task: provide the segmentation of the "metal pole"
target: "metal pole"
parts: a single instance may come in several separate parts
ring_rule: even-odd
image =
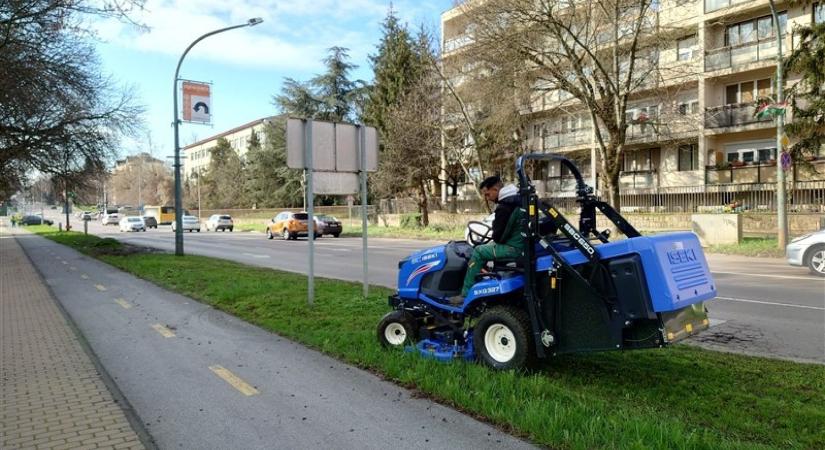
[[[368,227],[367,194],[366,154],[365,149],[365,126],[358,126],[358,145],[360,168],[360,173],[362,209],[362,231],[363,269],[363,295],[366,299],[368,295],[369,286],[368,281]]]
[[[186,49],[179,59],[175,72],[173,83],[173,117],[174,139],[174,167],[175,189],[175,254],[179,256],[184,256],[182,221],[182,192],[180,166],[179,126],[177,89],[180,68],[185,57],[192,48],[200,41],[210,36],[233,29],[257,25],[263,21],[259,18],[252,18],[246,24],[232,26],[220,29],[204,34],[191,43]]]
[[[313,121],[310,119],[305,121],[304,120],[306,137],[305,142],[305,158],[304,162],[306,177],[306,190],[305,194],[306,200],[308,218],[307,219],[307,235],[309,252],[308,289],[308,304],[313,306],[314,300],[314,242],[315,224],[314,220],[313,175],[312,128]]]
[[[201,175],[202,177],[201,171],[199,166],[198,171],[198,186],[197,184],[198,190],[198,220],[200,223],[201,217]]]
[[[777,182],[776,189],[777,211],[777,246],[781,249],[785,249],[788,239],[788,228],[786,200],[785,172],[782,166],[782,158],[781,158],[783,147],[782,143],[784,132],[784,114],[778,114],[776,117],[776,135],[777,161],[776,168]],[[776,88],[776,100],[777,104],[783,103],[783,46],[781,30],[774,0],[769,1],[777,43]]]

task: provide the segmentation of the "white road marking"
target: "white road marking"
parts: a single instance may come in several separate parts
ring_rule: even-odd
[[[243,255],[244,255],[256,258],[270,258],[270,256],[268,255],[257,254],[249,253],[243,253]]]
[[[763,301],[747,299],[728,297],[722,297],[720,296],[715,299],[737,302],[760,304],[787,307],[805,309],[809,309],[821,311],[825,311],[825,307],[789,304],[785,303]]]
[[[763,274],[745,273],[737,272],[715,271],[711,271],[712,274],[723,274],[738,275],[756,277],[763,277],[783,279],[792,279],[812,281],[821,282],[825,282],[825,279],[819,279],[811,277],[794,276]]]
[[[709,321],[709,327],[713,327],[721,325],[727,322],[727,320],[717,319],[710,318]]]

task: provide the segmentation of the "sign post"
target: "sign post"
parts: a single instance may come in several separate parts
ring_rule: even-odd
[[[294,169],[303,169],[306,181],[304,197],[307,203],[308,223],[309,270],[308,275],[308,304],[314,304],[314,237],[315,229],[314,206],[314,194],[337,195],[355,194],[360,192],[362,204],[363,291],[365,298],[368,294],[368,244],[367,173],[377,170],[377,132],[375,128],[359,125],[289,118],[287,122],[286,132],[287,152],[287,166]],[[348,198],[348,206],[353,203]]]
[[[313,169],[312,128],[313,122],[311,119],[304,122],[304,129],[306,134],[304,148],[305,146],[304,162],[306,174],[306,184],[307,188],[305,194],[307,198],[307,207],[308,219],[307,217],[309,255],[308,288],[308,304],[313,306],[314,300],[314,252],[315,230],[313,182]]]
[[[359,167],[361,183],[362,217],[362,237],[363,265],[363,296],[367,298],[369,289],[368,278],[368,207],[367,190],[366,153],[365,149],[366,145],[365,130],[364,126],[358,126],[357,138],[358,142]]]

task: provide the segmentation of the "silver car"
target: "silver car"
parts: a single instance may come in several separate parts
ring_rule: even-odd
[[[793,239],[790,244],[786,246],[786,257],[789,264],[793,266],[806,266],[810,269],[811,273],[825,278],[825,229],[809,234]]]

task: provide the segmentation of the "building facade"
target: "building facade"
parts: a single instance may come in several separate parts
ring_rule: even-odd
[[[262,146],[266,140],[265,127],[278,116],[270,116],[250,122],[183,147],[185,158],[183,164],[183,178],[190,178],[194,174],[207,171],[211,158],[211,150],[216,146],[219,139],[223,138],[227,140],[234,151],[243,159],[248,149],[249,140],[254,132]]]
[[[655,7],[651,23],[660,30],[667,29],[668,44],[657,52],[657,61],[663,78],[651,81],[650,92],[657,92],[646,99],[643,88],[628,105],[627,116],[629,125],[620,181],[622,210],[627,211],[717,211],[732,207],[747,210],[775,210],[777,150],[776,126],[773,119],[756,118],[756,99],[775,96],[777,41],[768,0],[660,0]],[[600,186],[594,126],[587,111],[566,92],[535,87],[526,103],[517,105],[528,123],[525,146],[527,151],[561,153],[577,161],[592,185]],[[789,202],[790,211],[825,211],[825,151],[819,150],[788,170]],[[795,28],[825,19],[825,7],[812,3],[791,5],[777,1],[784,56],[800,44]],[[462,6],[442,14],[442,53],[446,65],[466,47],[474,44],[473,29],[464,16]],[[560,202],[572,196],[572,177],[557,165],[550,165],[537,178],[537,189]],[[785,86],[791,85],[800,78],[789,73]],[[786,120],[793,120],[789,110]]]

